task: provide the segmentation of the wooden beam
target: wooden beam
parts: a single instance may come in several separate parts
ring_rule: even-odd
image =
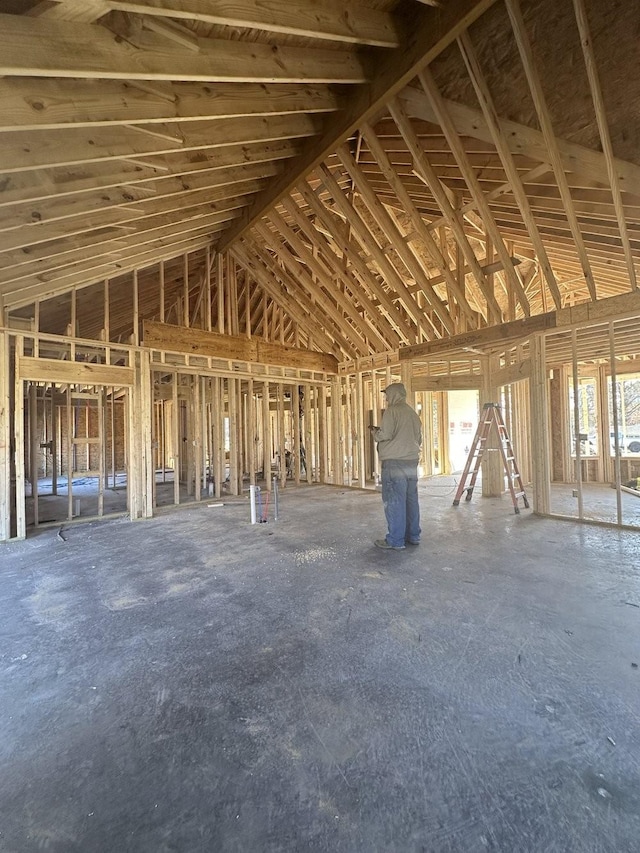
[[[307,181],[303,181],[296,188],[316,218],[325,228],[344,258],[347,271],[351,273],[350,279],[353,283],[354,290],[352,291],[363,308],[364,312],[384,335],[387,348],[397,348],[401,339],[394,326],[381,311],[373,311],[380,301],[370,296],[375,292],[378,285],[375,272],[369,267],[366,259],[359,253],[358,248],[350,238],[344,222],[325,206],[317,193],[312,190]]]
[[[324,261],[329,271],[333,271],[331,282],[327,285],[327,292],[343,309],[361,331],[374,349],[385,349],[397,346],[399,342],[398,336],[391,324],[384,315],[379,312],[370,310],[374,306],[358,279],[353,273],[353,269],[363,270],[365,282],[372,275],[365,263],[355,264],[356,260],[362,260],[358,254],[339,248],[343,241],[339,239],[334,241],[335,247],[331,244],[325,235],[319,231],[291,197],[285,197],[281,203],[284,208],[300,231],[310,242],[313,248]]]
[[[331,280],[330,272],[319,259],[305,246],[303,242],[293,229],[289,227],[277,211],[273,210],[269,215],[269,219],[285,240],[297,254],[301,262],[305,264],[317,279],[317,284],[309,295],[327,310],[331,309],[331,314],[338,321],[344,333],[352,337],[357,337],[362,348],[366,353],[367,349],[366,338],[369,330],[354,305],[345,294],[341,293]],[[382,349],[387,345],[379,335],[375,335],[375,341]],[[270,234],[267,230],[258,226],[264,239],[270,238]],[[337,310],[333,308],[332,303],[334,299],[337,304]],[[343,318],[350,318],[348,322]],[[328,299],[325,293],[329,295]]]
[[[340,106],[338,95],[325,85],[233,83],[217,83],[215,87],[204,83],[175,82],[166,84],[163,92],[149,92],[134,88],[127,82],[104,80],[6,78],[0,81],[0,102],[3,106],[1,133],[25,130],[52,130],[106,127],[120,125],[170,123],[188,120],[205,120],[251,116],[333,112]]]
[[[223,0],[109,0],[108,4],[111,8],[141,15],[147,19],[154,16],[162,16],[226,27],[247,28],[317,39],[390,48],[398,46],[398,31],[390,14],[365,6],[350,4],[346,11],[343,3],[322,1],[322,4],[311,4],[303,0],[272,0],[267,4],[253,3],[231,4]]]
[[[58,241],[31,247],[28,254],[18,251],[0,256],[5,265],[0,272],[0,291],[14,289],[19,282],[37,278],[42,281],[62,277],[74,266],[76,272],[92,270],[99,265],[111,262],[115,264],[132,253],[146,251],[154,244],[161,245],[191,237],[212,235],[234,217],[234,211],[223,211],[219,213],[208,213],[206,206],[183,212],[179,211],[166,216],[138,220],[135,226],[123,231],[113,228],[100,235],[91,232],[68,241]]]
[[[364,251],[369,254],[378,268],[385,282],[392,286],[394,293],[404,295],[406,286],[395,268],[384,253],[368,227],[331,172],[324,163],[318,167],[317,173],[325,187],[348,222],[354,236]],[[406,305],[404,300],[401,304],[415,325],[414,329],[401,314],[398,306],[388,291],[374,278],[370,280],[374,293],[388,317],[402,339],[407,339],[421,331],[431,337],[431,330],[425,322],[413,298],[409,297],[411,305]]]
[[[0,207],[0,233],[18,228],[28,229],[64,219],[73,228],[74,222],[68,222],[76,217],[85,217],[121,208],[128,212],[136,209],[137,204],[144,205],[149,202],[159,203],[164,200],[187,200],[190,194],[196,194],[205,191],[218,192],[224,187],[231,187],[231,194],[235,184],[247,181],[259,181],[276,175],[280,169],[277,163],[258,163],[253,165],[202,173],[187,180],[179,177],[169,178],[151,190],[147,187],[119,187],[112,190],[88,192],[73,196],[43,200],[36,205],[32,202]]]
[[[0,194],[0,207],[11,207],[16,204],[78,195],[117,188],[131,189],[140,196],[161,193],[162,182],[194,177],[253,163],[272,163],[294,157],[298,150],[298,143],[294,140],[275,140],[271,142],[243,145],[233,145],[202,151],[191,157],[179,152],[154,158],[155,165],[135,165],[129,161],[107,161],[87,164],[73,169],[58,169],[15,172],[3,178]]]
[[[257,338],[248,339],[243,335],[224,335],[199,329],[176,326],[145,320],[143,324],[143,345],[148,348],[157,350],[209,356],[237,361],[284,366],[327,373],[337,373],[338,361],[333,355],[265,342]]]
[[[545,335],[555,331],[572,329],[640,314],[640,289],[592,302],[590,301],[573,306],[457,335],[445,340],[433,341],[401,348],[399,352],[399,360],[419,360],[450,351],[496,349],[505,344],[540,333]]]
[[[571,174],[573,183],[583,180],[609,186],[606,160],[602,153],[557,137],[554,141],[560,154],[563,170]],[[527,157],[542,164],[549,164],[549,154],[543,133],[527,126],[499,117],[500,128],[508,141],[510,153]],[[481,111],[451,100],[445,100],[446,109],[453,120],[459,134],[493,144],[493,137]],[[414,118],[437,124],[437,118],[425,94],[413,86],[408,86],[400,93],[399,98],[408,114]],[[614,165],[622,191],[640,196],[640,165],[616,158]]]
[[[412,390],[415,392],[438,391],[461,390],[479,390],[482,388],[483,378],[481,374],[460,374],[456,375],[430,376],[414,376],[412,379]]]
[[[435,354],[455,350],[493,346],[526,337],[534,333],[556,328],[557,323],[555,311],[537,315],[456,335],[445,340],[434,341],[406,347],[400,348],[399,357],[401,361],[418,359]]]
[[[352,353],[357,351],[350,339],[343,335],[339,326],[326,316],[318,317],[317,309],[300,279],[289,274],[266,249],[258,237],[254,238],[248,236],[243,238],[234,246],[233,254],[241,265],[255,277],[263,289],[264,293],[262,313],[262,335],[264,340],[269,340],[269,309],[284,304],[289,315],[310,334],[313,329],[315,344],[327,351],[342,351]]]
[[[82,288],[93,284],[104,279],[123,275],[137,268],[141,269],[155,264],[162,260],[170,260],[186,251],[193,251],[204,248],[210,244],[210,233],[203,235],[197,235],[172,242],[166,241],[158,241],[158,245],[145,246],[146,252],[134,247],[124,254],[116,261],[97,260],[90,270],[71,268],[65,276],[55,275],[49,279],[45,274],[20,283],[14,291],[9,284],[0,289],[0,296],[4,298],[5,305],[15,308],[32,303],[36,298],[47,299],[57,294],[65,292],[76,286]]]
[[[134,372],[132,368],[105,365],[94,363],[65,361],[57,359],[35,358],[24,356],[20,356],[17,361],[17,374],[22,381],[37,381],[86,385],[106,385],[118,388],[132,386],[134,382]]]
[[[327,296],[319,289],[313,279],[286,246],[259,223],[254,226],[255,233],[262,242],[262,247],[254,237],[251,248],[277,281],[281,277],[291,297],[298,301],[300,297],[300,290],[304,291],[304,304],[312,318],[317,315],[319,306],[323,313],[323,317],[316,317],[316,322],[335,338],[346,351],[361,354],[366,351],[366,345],[359,334],[352,328],[343,315]],[[274,260],[263,250],[266,244],[286,269],[286,278],[275,266]],[[282,303],[282,295],[279,296],[278,304]],[[326,321],[331,321],[332,327],[328,326]],[[290,313],[294,316],[290,308]]]
[[[95,21],[109,11],[109,4],[104,0],[56,0],[52,2],[48,0],[40,0],[26,13],[31,16],[44,18],[50,20],[62,20],[89,23]]]
[[[511,384],[531,377],[531,359],[525,359],[516,363],[500,369],[491,371],[491,381],[494,386],[501,386]]]
[[[0,134],[0,160],[2,172],[6,174],[39,169],[57,168],[115,160],[141,160],[153,166],[157,157],[178,152],[183,155],[191,151],[207,151],[226,146],[306,137],[316,135],[318,128],[317,118],[295,113],[289,116],[268,116],[221,119],[214,122],[191,122],[179,126],[179,130],[161,137],[139,132],[136,126],[103,129],[94,139],[90,131],[82,128],[62,130],[50,135],[25,132]]]
[[[420,82],[430,100],[446,138],[481,217],[485,229],[494,246],[503,265],[510,287],[516,295],[525,316],[530,315],[530,307],[525,293],[510,261],[510,257],[478,179],[470,163],[464,147],[452,121],[446,110],[434,78],[429,69],[424,69],[419,75]]]
[[[218,81],[223,82],[242,81],[264,83],[278,82],[299,83],[364,83],[367,79],[365,68],[355,53],[306,47],[302,48],[204,38],[197,39],[198,53],[168,44],[164,38],[144,30],[136,34],[136,46],[99,25],[37,19],[17,15],[1,14],[0,19],[0,76],[61,77],[93,79]]]

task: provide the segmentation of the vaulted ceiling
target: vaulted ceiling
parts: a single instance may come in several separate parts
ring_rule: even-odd
[[[12,316],[31,317],[37,301],[42,329],[61,331],[70,293],[76,290],[80,334],[96,335],[96,288],[111,281],[112,327],[130,328],[130,273],[136,270],[142,316],[157,317],[156,287],[160,269],[169,301],[187,290],[196,298],[204,279],[222,288],[220,257],[232,266],[245,313],[266,325],[266,298],[281,311],[282,337],[352,358],[634,290],[640,241],[640,77],[636,55],[640,26],[634,3],[591,0],[382,0],[359,5],[307,0],[229,2],[219,0],[0,0],[0,297]]]

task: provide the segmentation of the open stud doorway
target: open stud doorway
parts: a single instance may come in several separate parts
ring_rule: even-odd
[[[45,525],[103,517],[128,512],[128,486],[125,420],[126,414],[126,395],[104,386],[86,387],[67,384],[31,381],[26,383],[24,404],[25,442],[25,506],[26,526],[35,528]]]

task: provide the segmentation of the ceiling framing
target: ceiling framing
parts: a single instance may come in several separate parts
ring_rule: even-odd
[[[230,3],[220,0],[0,0],[0,298],[6,322],[35,317],[50,334],[68,331],[69,294],[75,294],[76,332],[91,338],[104,331],[95,300],[109,307],[111,333],[123,339],[132,333],[131,276],[135,274],[139,318],[177,322],[183,312],[199,318],[223,287],[238,301],[233,320],[252,334],[277,333],[281,342],[321,349],[347,361],[636,290],[640,237],[640,79],[637,69],[634,4],[588,0],[380,0],[356,5],[308,0]],[[167,308],[159,315],[157,292],[160,276]]]

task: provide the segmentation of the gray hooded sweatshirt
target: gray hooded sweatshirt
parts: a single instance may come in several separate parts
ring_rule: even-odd
[[[418,462],[422,440],[422,425],[419,417],[412,407],[407,404],[405,386],[401,383],[395,383],[388,386],[386,390],[387,407],[384,411],[380,426],[374,430],[373,436],[378,444],[378,453],[381,460],[397,460]]]

